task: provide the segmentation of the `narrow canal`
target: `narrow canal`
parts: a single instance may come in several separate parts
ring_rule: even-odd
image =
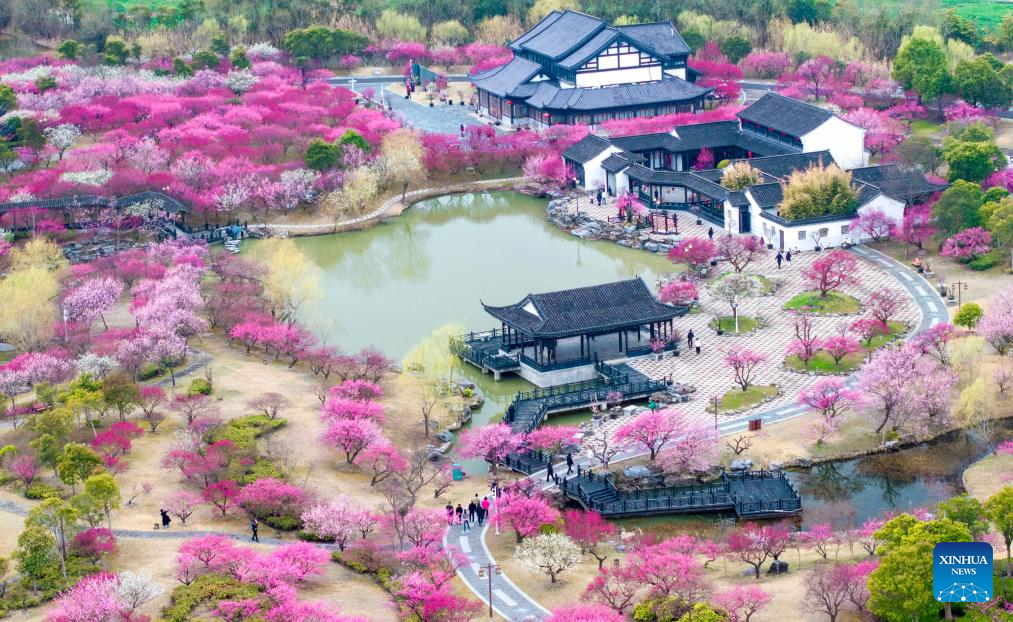
[[[396,219],[370,229],[329,236],[296,238],[296,243],[320,268],[323,297],[312,312],[311,323],[347,352],[372,344],[399,360],[423,337],[445,323],[460,323],[470,330],[493,328],[492,319],[485,314],[480,303],[503,304],[514,302],[528,293],[596,284],[639,275],[650,284],[674,268],[664,257],[606,242],[582,241],[545,220],[545,201],[510,192],[451,195],[417,204]],[[804,524],[828,521],[842,528],[888,511],[928,506],[959,493],[962,470],[986,453],[983,447],[960,432],[934,443],[899,452],[820,466],[790,475],[805,502]],[[485,407],[475,414],[474,423],[480,425],[501,416],[513,395],[532,386],[514,377],[498,383],[467,365],[462,373],[486,395]],[[721,518],[660,518],[622,522],[630,528],[708,534],[723,529]],[[575,412],[558,420],[575,423],[588,414]],[[473,472],[484,470],[480,464],[465,465]]]

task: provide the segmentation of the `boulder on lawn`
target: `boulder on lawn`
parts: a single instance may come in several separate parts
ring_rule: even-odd
[[[631,479],[636,479],[645,478],[651,476],[651,471],[647,467],[640,465],[628,467],[623,469],[624,477]]]
[[[752,468],[753,464],[753,460],[746,458],[741,459],[737,459],[732,461],[730,467],[732,471],[746,471]]]

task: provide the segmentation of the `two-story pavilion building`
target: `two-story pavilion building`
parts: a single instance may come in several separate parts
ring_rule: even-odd
[[[530,30],[508,45],[515,55],[509,63],[473,77],[472,81],[477,90],[479,111],[505,124],[543,127],[555,124],[597,124],[609,119],[644,117],[698,110],[711,90],[694,84],[695,73],[687,67],[687,59],[692,52],[671,22],[610,26],[600,19],[571,10],[552,12]]]

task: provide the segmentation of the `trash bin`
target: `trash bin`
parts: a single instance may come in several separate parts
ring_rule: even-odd
[[[748,423],[748,431],[757,431],[761,429],[762,425],[762,419],[751,419]]]
[[[452,477],[453,481],[459,481],[463,480],[464,472],[461,464],[455,462],[452,466]]]

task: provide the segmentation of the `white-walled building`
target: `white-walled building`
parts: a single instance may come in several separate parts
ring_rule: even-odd
[[[564,161],[573,168],[578,187],[591,191],[601,187],[612,195],[621,192],[635,193],[650,209],[687,210],[732,233],[754,234],[780,249],[839,246],[844,241],[860,241],[860,234],[850,229],[855,214],[877,209],[899,223],[907,206],[921,201],[946,187],[929,182],[921,173],[902,170],[895,165],[867,166],[863,129],[843,121],[830,112],[807,103],[770,93],[739,113],[738,120],[679,126],[670,132],[608,138],[591,134],[563,152]],[[784,184],[794,171],[834,165],[851,172],[858,200],[854,213],[791,221],[778,214]],[[720,185],[724,169],[690,170],[704,148],[712,151],[715,161],[747,160],[760,174],[761,182],[741,191],[731,191]]]
[[[553,11],[527,32],[508,45],[515,55],[509,63],[474,76],[471,81],[477,89],[479,110],[503,124],[543,127],[555,124],[597,124],[609,119],[644,117],[698,110],[712,90],[692,83],[697,74],[687,67],[687,61],[691,51],[671,22],[610,26],[600,19],[571,10]]]

